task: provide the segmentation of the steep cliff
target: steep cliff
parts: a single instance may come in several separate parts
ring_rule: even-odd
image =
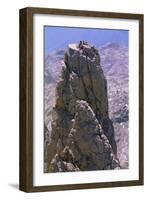
[[[80,42],[80,44],[72,44],[68,45],[64,58],[61,75],[56,87],[56,96],[55,105],[52,112],[51,134],[49,143],[47,146],[46,165],[46,172],[54,172],[88,170],[99,170],[119,168],[119,163],[115,156],[117,151],[116,144],[114,137],[114,131],[112,122],[109,118],[108,109],[107,83],[100,65],[100,57],[96,48],[84,42]]]

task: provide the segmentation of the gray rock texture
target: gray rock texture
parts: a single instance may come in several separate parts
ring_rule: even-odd
[[[114,134],[114,130],[112,122],[109,117],[108,110],[107,83],[102,69],[100,65],[100,57],[97,49],[83,41],[78,44],[70,44],[65,52],[64,61],[62,64],[62,69],[60,78],[56,86],[55,103],[52,110],[50,138],[46,146],[46,150],[47,154],[45,155],[46,165],[45,172],[55,172],[78,171],[114,169],[121,168],[116,157],[117,149]]]

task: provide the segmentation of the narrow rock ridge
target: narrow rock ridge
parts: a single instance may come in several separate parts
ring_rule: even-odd
[[[86,42],[80,40],[80,44],[69,44],[66,51],[60,79],[56,87],[56,102],[52,114],[52,130],[49,143],[47,149],[46,163],[47,163],[45,171],[48,172],[82,171],[94,170],[115,169],[120,168],[119,163],[115,156],[117,152],[116,143],[114,137],[114,130],[112,122],[109,118],[108,109],[107,83],[100,65],[100,57],[97,49]]]

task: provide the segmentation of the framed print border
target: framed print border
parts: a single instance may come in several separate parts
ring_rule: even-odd
[[[28,7],[20,10],[20,49],[20,75],[19,73],[20,81],[20,113],[19,124],[20,128],[19,135],[20,140],[19,142],[20,156],[19,161],[20,161],[19,165],[20,169],[19,174],[19,186],[20,190],[27,192],[40,192],[47,191],[68,190],[81,189],[100,188],[113,187],[130,186],[143,185],[144,181],[144,151],[143,153],[144,145],[143,129],[144,123],[143,115],[144,111],[144,100],[143,102],[144,94],[143,77],[144,73],[143,69],[144,49],[143,51],[144,37],[143,33],[144,31],[143,20],[144,18],[142,14],[119,13],[107,12],[76,10],[51,9],[49,8],[38,8]],[[84,17],[120,19],[125,19],[138,20],[139,24],[139,131],[139,179],[135,180],[108,182],[99,182],[74,184],[54,185],[34,186],[33,183],[33,118],[34,120],[33,111],[33,97],[34,83],[33,76],[34,72],[33,67],[33,41],[34,43],[33,36],[33,17],[35,14],[48,15],[46,14],[55,15],[59,15],[67,17],[70,16]]]

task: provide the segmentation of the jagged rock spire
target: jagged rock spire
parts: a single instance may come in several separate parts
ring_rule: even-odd
[[[48,146],[47,155],[48,171],[54,172],[61,171],[95,170],[106,169],[113,169],[119,167],[117,159],[115,159],[116,149],[116,145],[114,137],[114,132],[113,125],[109,117],[108,110],[107,83],[100,65],[100,57],[96,48],[89,45],[86,41],[81,41],[79,45],[75,44],[69,44],[66,51],[60,79],[56,87],[56,103],[52,115],[52,129],[50,142]]]

